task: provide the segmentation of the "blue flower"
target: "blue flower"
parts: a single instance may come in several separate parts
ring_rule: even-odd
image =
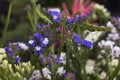
[[[41,58],[40,61],[40,62],[44,62],[45,60],[45,58]]]
[[[40,46],[36,46],[34,50],[37,54],[38,55],[40,55],[42,50],[44,49]]]
[[[41,33],[37,32],[38,33],[34,33],[34,37],[39,39],[43,37]]]
[[[49,42],[48,38],[43,38],[39,41],[41,41],[43,47],[46,47],[47,46]]]
[[[66,25],[70,25],[69,24],[74,22],[74,19],[72,18],[68,18],[66,21]]]
[[[28,46],[32,46],[32,47],[37,45],[37,41],[35,40],[29,40],[28,42]]]
[[[87,40],[82,40],[82,45],[87,46],[85,47],[90,48],[93,44],[93,43]]]
[[[47,12],[51,15],[54,22],[59,22],[60,18],[60,12],[58,11],[53,10],[50,10]]]
[[[12,57],[14,54],[13,50],[11,48],[7,47],[4,48],[6,53],[7,53],[9,57]]]
[[[81,39],[80,35],[76,34],[74,34],[74,43],[77,43],[77,45],[80,45],[80,40],[81,42],[80,37]]]
[[[21,60],[21,57],[18,56],[14,58],[14,62],[17,63]]]

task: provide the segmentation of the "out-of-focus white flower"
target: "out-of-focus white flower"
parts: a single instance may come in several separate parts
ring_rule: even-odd
[[[104,72],[101,72],[101,74],[99,76],[100,79],[105,79],[106,77],[106,72],[102,71]]]
[[[21,48],[21,49],[26,50],[28,50],[28,46],[24,43],[22,42],[18,42],[18,46],[22,47]]]
[[[64,69],[63,65],[62,67],[58,67],[57,73],[61,76],[66,72]]]
[[[117,33],[113,33],[115,34],[111,33],[109,34],[108,35],[107,40],[115,40],[113,41],[120,39],[119,34]]]
[[[61,13],[60,8],[48,8],[48,11],[56,11],[60,13],[60,11]]]
[[[4,49],[2,48],[0,48],[0,61],[1,63],[3,59],[7,57],[7,56]]]
[[[90,33],[86,36],[85,40],[89,40],[89,41],[93,42],[97,41],[100,36],[102,33],[101,31],[97,31],[93,32],[88,32]]]
[[[40,80],[42,77],[39,70],[34,70],[34,71],[31,76],[29,80]]]
[[[45,78],[51,80],[51,76],[50,75],[51,73],[47,67],[44,67],[42,70],[43,74]]]
[[[114,27],[112,23],[110,22],[112,21],[108,21],[106,25],[108,27],[112,27],[110,28]]]
[[[109,62],[109,66],[114,67],[116,67],[118,65],[119,61],[118,59],[111,59],[113,60]]]
[[[60,59],[60,63],[65,64],[66,64],[66,53],[62,52],[61,51]]]
[[[111,56],[114,57],[119,57],[120,55],[120,47],[116,46],[115,45],[112,49]]]
[[[94,73],[94,68],[95,64],[94,60],[88,60],[86,66],[85,65],[86,71],[87,74],[91,74]]]
[[[48,38],[44,38],[44,41],[43,39],[42,44],[47,45],[49,42]]]
[[[112,49],[115,43],[115,42],[108,40],[107,41],[103,40],[102,41],[98,43],[98,46],[102,49],[104,49],[104,47],[110,47]]]

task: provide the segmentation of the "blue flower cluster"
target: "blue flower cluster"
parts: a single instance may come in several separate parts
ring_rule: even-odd
[[[51,9],[49,9],[48,12],[52,17],[53,21],[55,22],[59,22],[60,18],[60,11]]]
[[[35,33],[34,34],[34,39],[29,40],[28,45],[33,48],[34,48],[35,53],[37,53],[37,55],[40,55],[42,51],[46,46],[47,48],[48,42],[49,44],[49,39],[45,37],[43,37],[43,35],[39,32]]]
[[[78,46],[83,45],[87,47],[88,48],[90,48],[93,44],[93,43],[87,40],[81,40],[81,39],[80,35],[76,34],[75,33],[73,39],[74,37],[74,44],[75,42]]]

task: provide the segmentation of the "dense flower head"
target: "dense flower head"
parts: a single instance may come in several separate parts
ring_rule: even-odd
[[[82,45],[87,46],[85,47],[90,48],[93,44],[93,43],[87,40],[82,40]]]
[[[74,43],[77,43],[77,45],[80,45],[80,40],[81,42],[80,38],[81,39],[80,35],[76,34],[74,34]]]

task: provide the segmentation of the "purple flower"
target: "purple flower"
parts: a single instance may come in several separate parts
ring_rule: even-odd
[[[80,35],[76,34],[74,34],[74,43],[77,43],[77,45],[80,45],[80,40],[81,42],[80,37],[81,39]]]
[[[39,39],[43,37],[41,33],[38,32],[34,34],[34,37]]]
[[[42,38],[41,41],[43,47],[46,47],[47,46],[49,42],[48,38]]]
[[[72,18],[68,18],[66,21],[66,25],[70,25],[69,24],[74,22],[74,19]]]
[[[12,57],[14,54],[13,50],[11,48],[7,47],[4,48],[6,53],[7,53],[9,57]]]
[[[59,22],[60,18],[60,12],[58,11],[52,10],[48,10],[48,13],[51,15],[54,22]]]
[[[36,46],[37,42],[36,40],[29,40],[28,45],[31,46]]]
[[[14,62],[17,63],[22,59],[18,56],[14,58]]]
[[[36,46],[34,50],[37,54],[37,55],[41,55],[40,54],[43,49],[41,46]]]
[[[45,58],[41,58],[40,61],[40,62],[44,62],[45,60]]]
[[[82,40],[82,45],[87,46],[85,47],[90,48],[93,44],[93,43],[87,40]]]

